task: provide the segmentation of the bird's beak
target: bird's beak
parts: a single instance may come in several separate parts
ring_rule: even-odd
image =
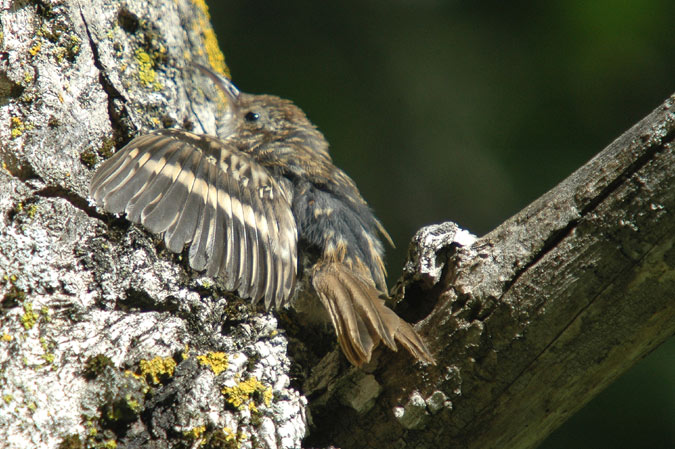
[[[240,92],[234,84],[228,79],[222,75],[200,64],[192,62],[191,64],[198,69],[205,75],[211,79],[216,85],[216,86],[226,94],[228,101],[233,101],[231,102],[237,104]]]
[[[232,82],[224,76],[200,64],[192,62],[191,64],[214,82],[215,85],[223,92],[225,99],[225,107],[217,118],[216,123],[216,133],[219,138],[224,139],[231,135],[237,127],[240,92]]]

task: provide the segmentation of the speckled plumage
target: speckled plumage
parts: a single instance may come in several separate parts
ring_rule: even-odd
[[[90,193],[100,206],[112,213],[126,212],[128,220],[143,225],[153,232],[163,233],[167,249],[177,253],[189,244],[189,263],[196,270],[205,270],[207,275],[223,277],[227,288],[255,301],[264,298],[266,307],[285,305],[292,296],[297,275],[299,251],[304,252],[314,262],[309,273],[312,285],[329,314],[345,356],[357,367],[368,361],[380,341],[395,351],[399,342],[419,360],[433,363],[433,358],[414,329],[387,307],[380,296],[387,291],[382,246],[378,234],[391,241],[349,177],[332,163],[325,138],[309,121],[303,112],[289,101],[272,96],[240,93],[228,80],[198,65],[228,96],[227,106],[218,124],[218,137],[199,135],[180,130],[159,130],[136,138],[102,165],[91,180]]]

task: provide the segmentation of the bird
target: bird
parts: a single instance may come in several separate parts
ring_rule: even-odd
[[[290,101],[276,96],[242,93],[228,78],[203,65],[191,63],[221,90],[226,101],[217,119],[215,136],[178,129],[160,129],[136,137],[97,168],[91,180],[89,193],[99,207],[112,214],[125,214],[128,220],[163,236],[164,245],[170,252],[181,253],[187,247],[189,266],[211,277],[219,277],[226,289],[256,303],[262,299],[267,310],[287,306],[292,299],[300,275],[307,271],[309,283],[328,313],[343,353],[349,362],[359,368],[370,361],[374,350],[381,342],[395,352],[401,345],[418,361],[434,364],[435,360],[415,329],[385,304],[387,290],[382,237],[393,246],[392,240],[374,214],[349,176],[333,164],[326,138],[310,121],[302,110]],[[309,261],[305,271],[299,266],[301,257]]]

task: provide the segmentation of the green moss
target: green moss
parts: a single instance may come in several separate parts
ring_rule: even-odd
[[[115,139],[111,137],[109,138],[104,140],[102,145],[98,152],[100,156],[106,159],[110,158],[112,155],[112,149],[114,148],[115,140]]]
[[[139,365],[140,373],[144,378],[149,379],[152,384],[160,384],[160,377],[166,378],[167,377],[172,377],[177,363],[170,357],[161,357],[157,356],[151,360],[141,360]]]
[[[227,354],[220,352],[210,352],[203,355],[197,356],[197,359],[202,366],[208,366],[212,370],[215,375],[218,375],[225,370],[226,370],[229,364]]]
[[[33,328],[37,322],[38,318],[38,314],[33,311],[33,307],[31,302],[25,302],[23,306],[24,312],[20,319],[22,324],[27,331]]]
[[[66,44],[67,56],[72,62],[79,53],[80,53],[81,49],[81,41],[79,37],[75,35],[69,35]]]
[[[78,434],[72,434],[64,437],[57,447],[57,449],[83,449],[83,444]]]
[[[86,148],[80,155],[80,159],[83,164],[90,169],[94,167],[97,161],[97,157],[95,151],[90,148]]]
[[[21,289],[15,285],[11,285],[8,292],[4,295],[3,300],[6,304],[16,303],[24,301],[26,297],[26,293]]]
[[[75,35],[67,35],[60,45],[55,48],[52,53],[59,64],[65,60],[73,62],[81,50],[81,40]]]
[[[140,25],[140,21],[137,15],[130,11],[126,6],[122,6],[118,11],[117,18],[118,22],[122,29],[129,33],[135,33],[139,29]]]
[[[102,354],[98,354],[89,358],[88,358],[85,364],[83,372],[84,377],[90,380],[92,380],[99,376],[104,370],[106,367],[110,367],[114,366],[114,365],[110,358]]]

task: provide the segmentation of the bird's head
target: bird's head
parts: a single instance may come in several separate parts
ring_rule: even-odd
[[[302,145],[328,157],[328,145],[324,137],[309,120],[303,111],[289,100],[270,95],[258,95],[241,92],[229,79],[204,66],[197,64],[192,64],[212,80],[215,84],[226,96],[227,104],[224,112],[220,118],[217,131],[218,137],[224,140],[235,139],[241,144],[248,148],[256,148],[262,144],[276,142]]]

